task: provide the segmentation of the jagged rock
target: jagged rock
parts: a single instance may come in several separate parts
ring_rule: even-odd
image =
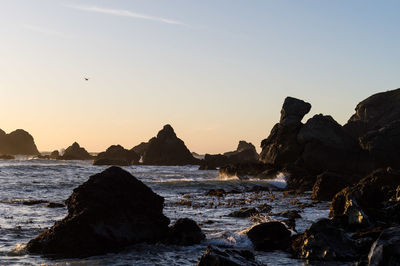
[[[215,170],[219,167],[229,164],[229,161],[227,156],[220,154],[215,154],[213,155],[209,154],[205,154],[205,156],[203,160],[201,160],[199,170]]]
[[[247,235],[252,242],[256,250],[268,251],[277,250],[286,250],[290,245],[290,239],[291,233],[282,222],[273,221],[275,222],[270,222],[259,224],[251,228],[247,233]]]
[[[356,184],[350,187],[347,187],[335,195],[330,206],[330,217],[347,216],[349,225],[353,225],[370,226],[372,222],[380,220],[385,218],[384,211],[384,203],[395,197],[396,192],[396,188],[400,183],[400,172],[389,168],[386,169],[380,169],[376,170],[366,177],[362,179]]]
[[[361,179],[357,176],[342,174],[327,171],[317,176],[317,179],[313,187],[313,192],[311,196],[312,199],[317,200],[327,201],[331,201],[336,194],[346,187],[351,185],[358,181]]]
[[[235,176],[239,178],[240,179],[246,179],[250,177],[248,176],[256,176],[256,175],[260,178],[271,178],[275,177],[274,173],[276,173],[275,169],[273,169],[271,165],[260,162],[246,162],[242,163],[230,164],[220,167],[219,172],[219,176],[223,178],[224,177],[228,177]],[[268,170],[271,175],[267,175],[265,172]]]
[[[311,110],[311,104],[301,100],[291,97],[287,97],[285,100],[281,110],[281,116],[280,121],[279,123],[284,126],[294,126],[296,127],[301,124],[301,121],[306,114]]]
[[[132,150],[128,150],[124,149],[121,145],[112,145],[104,152],[98,154],[96,159],[95,159],[93,164],[96,165],[113,165],[126,166],[136,164],[138,164],[140,157],[137,153]]]
[[[371,96],[359,103],[355,109],[356,113],[350,118],[348,122],[344,127],[345,131],[357,139],[372,130],[376,130],[392,122],[400,119],[400,89],[396,89],[394,90],[388,91],[375,94]]]
[[[369,261],[368,265],[372,266],[395,265],[400,265],[400,227],[395,227],[386,229],[381,233],[379,237],[374,243],[371,248],[369,255]]]
[[[292,243],[292,249],[296,257],[312,260],[329,261],[352,261],[358,259],[359,256],[355,242],[348,237],[344,230],[337,226],[332,220],[326,219],[322,219],[312,224],[303,234],[295,236]]]
[[[168,236],[166,242],[169,244],[188,246],[200,243],[205,237],[205,236],[201,229],[196,222],[191,219],[187,218],[181,218],[176,221],[170,228]]]
[[[243,265],[256,266],[260,264],[255,261],[254,255],[251,251],[247,250],[233,249],[226,249],[224,250],[216,247],[208,246],[207,249],[198,262],[196,266],[239,266]]]
[[[132,148],[131,150],[138,154],[141,158],[145,153],[148,147],[149,142],[141,142],[140,144]]]
[[[40,154],[35,144],[33,137],[27,132],[21,129],[18,129],[8,134],[6,134],[2,129],[0,132],[0,154],[15,155],[38,155]]]
[[[142,242],[153,243],[164,239],[168,232],[169,219],[162,214],[164,199],[160,196],[154,193],[150,188],[121,168],[113,166],[98,174],[93,175],[85,182],[74,190],[70,197],[66,201],[68,215],[62,220],[57,222],[50,228],[28,243],[27,248],[29,253],[51,254],[63,257],[82,257],[112,252],[129,245]]]
[[[53,153],[52,151],[49,157],[51,159],[58,159],[60,156],[60,154],[58,150],[54,150]]]
[[[76,142],[73,143],[73,144],[66,149],[64,153],[60,158],[60,159],[65,160],[89,160],[93,158],[87,151]]]
[[[370,131],[363,136],[359,139],[361,147],[369,152],[374,162],[374,168],[393,166],[394,167],[400,165],[400,120],[397,120],[384,126],[378,130]]]
[[[158,132],[157,137],[152,138],[149,142],[147,149],[143,156],[143,164],[152,165],[182,165],[199,164],[199,160],[195,159],[187,148],[182,140],[177,137],[173,129],[170,125],[165,125],[162,130]]]
[[[337,122],[330,116],[324,116],[320,114],[309,119],[299,132],[297,138],[299,143],[305,146],[301,156],[305,167],[311,171],[317,174],[327,170],[338,172],[365,173],[373,169],[367,167],[371,164],[368,160],[368,154],[363,151],[355,140],[349,136]]]

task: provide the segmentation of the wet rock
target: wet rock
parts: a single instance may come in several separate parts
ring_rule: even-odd
[[[73,144],[66,149],[64,153],[60,158],[60,159],[65,160],[90,160],[94,158],[82,147],[76,142],[73,143]]]
[[[0,129],[0,154],[15,155],[38,155],[40,154],[35,144],[33,137],[27,132],[21,129],[18,129],[8,134]]]
[[[355,109],[356,113],[352,116],[344,127],[345,131],[357,139],[372,130],[376,130],[392,122],[400,119],[400,89],[396,89],[394,90],[378,93],[371,96],[359,103]]]
[[[274,222],[270,222],[259,224],[251,228],[247,233],[247,235],[252,242],[256,250],[268,251],[277,250],[286,250],[290,245],[291,238],[290,240],[291,233],[286,227],[283,223],[275,221]]]
[[[112,145],[104,152],[98,154],[96,159],[95,159],[93,164],[96,165],[113,165],[126,166],[136,164],[138,164],[140,157],[135,151],[129,150],[124,149],[121,145]]]
[[[390,265],[400,265],[400,227],[394,227],[383,230],[379,237],[374,243],[371,248],[369,255],[369,265],[373,266]]]
[[[219,167],[229,164],[228,157],[224,155],[220,154],[206,154],[203,160],[201,160],[199,170],[215,170]]]
[[[25,205],[29,206],[41,204],[46,203],[48,203],[48,201],[44,200],[25,200],[27,201],[23,201],[22,204]]]
[[[62,257],[82,257],[112,252],[129,245],[142,242],[154,243],[163,239],[168,232],[169,219],[162,214],[164,200],[161,196],[157,195],[148,187],[129,173],[118,167],[111,167],[100,173],[93,175],[85,182],[74,190],[66,202],[69,214],[62,220],[57,222],[50,228],[28,243],[27,249],[30,253],[53,254]]]
[[[262,213],[268,213],[272,210],[272,206],[269,205],[265,203],[262,204],[257,206],[258,211]]]
[[[301,215],[300,215],[298,210],[288,210],[286,211],[285,211],[277,213],[271,214],[273,216],[277,216],[284,217],[289,219],[293,219],[293,220],[295,219],[302,218]]]
[[[327,171],[317,176],[317,179],[313,187],[313,192],[311,198],[315,200],[326,201],[331,201],[334,196],[340,191],[346,187],[353,184],[361,178],[355,176],[337,173]]]
[[[213,189],[209,190],[206,194],[206,196],[211,196],[224,197],[227,192],[223,189]]]
[[[11,155],[0,155],[0,160],[11,160],[15,159],[15,157]]]
[[[229,214],[230,217],[242,218],[246,218],[259,213],[257,209],[255,208],[242,208]]]
[[[205,237],[205,236],[201,229],[193,219],[183,218],[179,219],[170,227],[168,236],[166,242],[169,244],[188,246],[200,243]]]
[[[255,266],[260,264],[255,261],[254,255],[251,251],[247,250],[233,249],[226,249],[224,250],[216,247],[208,246],[207,249],[198,262],[196,266],[211,266],[209,265],[218,266],[237,266],[244,265]]]
[[[149,144],[148,142],[141,142],[140,144],[132,148],[131,151],[133,151],[141,157],[143,156],[147,149]]]
[[[61,208],[65,207],[65,205],[61,203],[53,202],[49,202],[46,206],[46,207],[51,208]]]
[[[323,219],[313,224],[304,232],[304,234],[293,237],[292,245],[292,249],[295,255],[300,258],[312,260],[327,261],[353,261],[359,258],[359,254],[357,252],[357,248],[353,240],[348,237],[344,230],[337,226],[332,220],[327,219]]]
[[[305,168],[315,174],[319,174],[325,171],[356,173],[365,173],[371,170],[368,153],[362,150],[355,139],[351,137],[343,130],[342,126],[335,121],[331,116],[325,116],[321,114],[311,118],[306,122],[297,135],[297,139],[304,147],[301,157]]]
[[[170,125],[165,125],[162,130],[158,132],[157,137],[152,138],[149,142],[146,151],[143,156],[143,164],[152,165],[186,165],[199,164],[199,160],[193,157],[191,153],[185,145],[183,141],[177,137],[173,129]]]
[[[350,187],[344,189],[335,195],[330,206],[330,217],[335,217],[344,215],[348,217],[348,223],[351,225],[357,225],[370,226],[372,222],[384,219],[385,215],[384,203],[388,201],[396,195],[396,188],[400,183],[400,171],[389,168],[386,169],[380,169],[376,170],[366,177],[362,179],[356,184]]]
[[[368,151],[374,163],[374,168],[393,166],[397,166],[400,165],[400,119],[384,126],[378,130],[370,131],[361,137],[359,139],[360,144],[363,149]]]
[[[262,173],[267,170],[272,169],[272,166],[270,165],[259,162],[249,162],[245,163],[241,163],[231,164],[220,167],[219,172],[220,177],[230,177],[235,176],[239,178],[240,179],[248,179],[249,177],[259,175],[257,176],[261,177],[260,173]]]

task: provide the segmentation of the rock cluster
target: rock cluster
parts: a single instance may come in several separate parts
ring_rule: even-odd
[[[65,150],[63,155],[58,157],[58,159],[65,160],[89,160],[93,159],[93,156],[88,153],[85,149],[86,148],[80,147],[80,145],[76,142],[75,142]]]
[[[38,155],[40,154],[35,144],[33,137],[27,132],[21,129],[18,129],[8,134],[7,134],[2,130],[0,128],[0,154],[7,155]]]
[[[136,152],[132,150],[128,150],[124,149],[121,145],[112,145],[104,152],[99,153],[93,163],[95,165],[113,165],[126,166],[131,165],[138,164],[140,157]]]

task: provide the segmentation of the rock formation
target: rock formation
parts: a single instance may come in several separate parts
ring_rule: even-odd
[[[140,157],[137,153],[132,150],[128,150],[124,149],[121,145],[112,145],[104,152],[99,153],[94,161],[93,165],[113,165],[126,166],[136,164],[138,164]]]
[[[255,261],[254,255],[251,251],[247,250],[239,249],[223,249],[215,247],[209,246],[208,245],[207,249],[198,262],[196,266],[211,266],[209,265],[218,266],[235,266],[244,265],[253,266],[262,265]]]
[[[256,250],[268,251],[277,250],[283,250],[287,249],[290,245],[291,241],[290,237],[291,233],[282,222],[273,221],[275,222],[270,222],[259,224],[251,228],[247,233],[247,235],[252,242]]]
[[[40,154],[35,144],[33,137],[27,132],[21,129],[18,129],[8,134],[7,134],[2,130],[0,128],[0,154],[15,155],[38,155]]]
[[[57,222],[50,228],[28,243],[27,249],[30,253],[53,254],[63,257],[83,257],[111,252],[132,244],[143,242],[153,243],[161,240],[168,234],[169,219],[162,214],[164,199],[155,193],[148,187],[123,169],[116,167],[111,167],[100,173],[91,176],[88,181],[76,188],[66,202],[69,214],[62,220]]]
[[[199,160],[195,159],[182,140],[177,137],[173,129],[170,125],[165,125],[162,130],[158,132],[157,136],[149,140],[147,148],[143,156],[143,164],[150,165],[183,165],[198,164]]]
[[[73,144],[66,149],[64,153],[60,158],[60,159],[65,160],[89,160],[94,158],[82,147],[76,142],[73,143]]]
[[[148,147],[148,142],[141,142],[140,144],[136,146],[131,149],[133,151],[141,157],[143,156],[146,151]]]

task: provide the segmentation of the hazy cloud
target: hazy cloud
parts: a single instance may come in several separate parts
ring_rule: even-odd
[[[139,19],[156,21],[169,24],[181,25],[185,25],[185,24],[179,21],[165,18],[161,17],[157,17],[143,14],[137,13],[127,10],[106,8],[94,6],[69,5],[68,7],[72,8],[89,12],[92,12],[106,14],[118,16],[129,17]]]
[[[24,24],[23,27],[24,28],[29,30],[32,31],[47,35],[59,37],[66,38],[71,36],[69,36],[61,32],[56,31],[51,29],[45,28],[41,26],[34,25],[28,24]]]

